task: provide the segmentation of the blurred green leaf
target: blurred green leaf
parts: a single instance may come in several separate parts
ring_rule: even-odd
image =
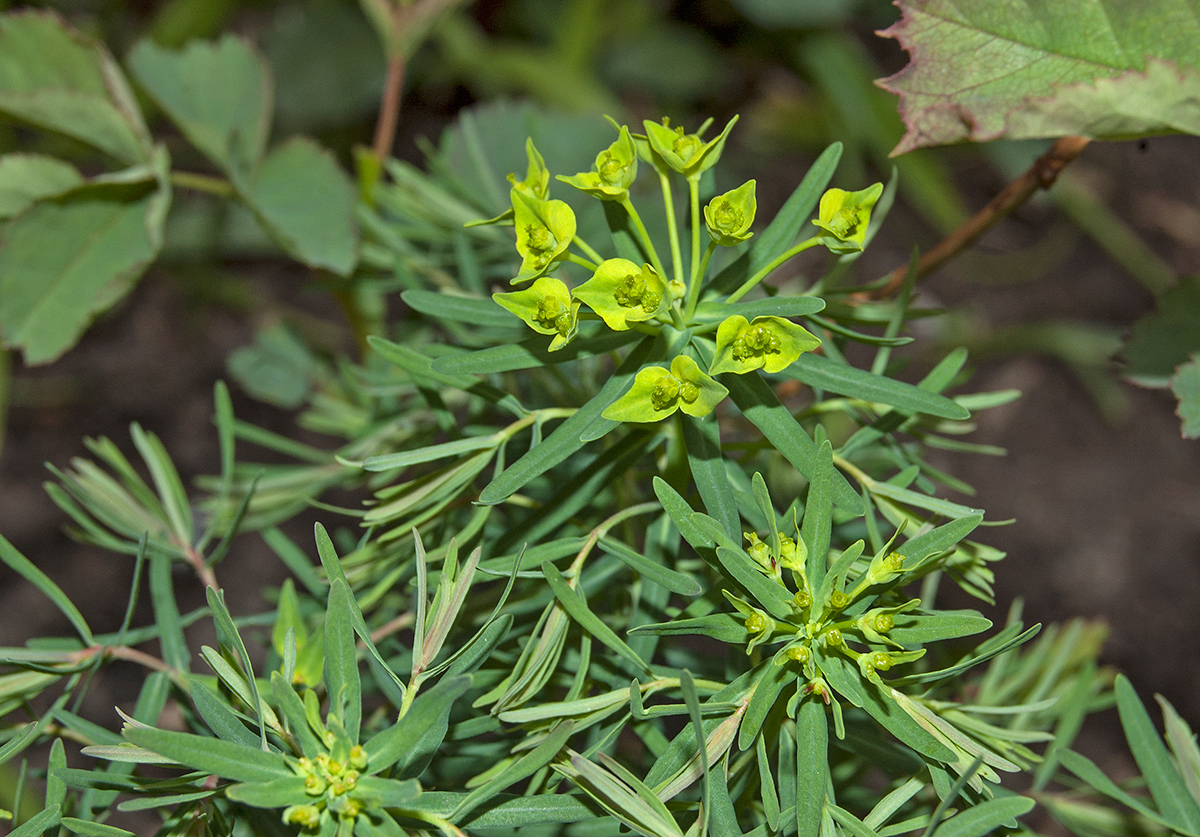
[[[1157,310],[1143,317],[1135,323],[1121,354],[1128,364],[1124,370],[1124,375],[1137,384],[1154,387],[1166,387],[1178,367],[1186,363],[1192,353],[1200,351],[1200,277],[1185,277],[1173,288],[1162,294],[1157,301]]]
[[[214,42],[194,41],[179,50],[166,49],[148,40],[141,40],[129,54],[129,65],[138,80],[193,145],[234,179],[248,177],[259,164],[265,149],[270,126],[272,89],[269,71],[265,61],[247,41],[237,36],[227,34]]]
[[[74,137],[127,164],[150,161],[151,139],[131,90],[115,61],[103,45],[71,28],[54,12],[28,10],[0,16],[0,114]]]
[[[240,189],[244,198],[267,233],[288,255],[313,268],[327,269],[340,275],[349,275],[358,260],[358,232],[355,217],[357,190],[331,154],[313,141],[303,137],[293,137],[271,151]]]
[[[317,362],[305,344],[283,325],[277,324],[256,332],[254,344],[236,349],[229,357],[227,364],[231,376],[251,395],[259,400],[286,409],[295,409],[305,402],[309,394],[313,376],[317,368]]]
[[[59,195],[83,184],[83,177],[75,167],[68,163],[46,155],[17,153],[0,156],[0,221],[18,214],[40,199]]]

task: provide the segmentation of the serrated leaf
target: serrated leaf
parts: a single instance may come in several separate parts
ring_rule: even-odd
[[[0,156],[0,221],[18,214],[40,199],[59,195],[84,183],[83,177],[75,167],[64,161],[44,155],[19,153]]]
[[[0,337],[8,346],[21,349],[28,365],[51,362],[73,346],[93,317],[121,299],[161,249],[163,221],[170,202],[170,191],[164,182],[155,187],[151,179],[147,185],[131,184],[124,187],[82,188],[59,200],[39,202],[9,222],[0,241]],[[166,157],[159,158],[160,171],[165,178]]]
[[[138,81],[193,145],[231,176],[242,177],[249,175],[259,163],[266,147],[272,106],[272,87],[269,69],[261,55],[244,39],[227,33],[214,42],[192,41],[180,50],[166,49],[149,40],[141,40],[130,53],[128,63]]]
[[[147,161],[151,155],[151,140],[129,86],[113,58],[101,44],[69,27],[55,12],[27,11],[0,16],[0,114],[74,137],[127,164]]]
[[[893,154],[920,147],[969,140],[979,141],[1076,135],[1110,139],[1168,132],[1200,133],[1200,20],[1193,5],[1169,0],[1072,0],[1068,2],[998,4],[989,0],[901,0],[902,20],[882,34],[897,38],[910,53],[912,63],[880,84],[901,96],[900,109],[908,130]]]
[[[270,152],[252,176],[239,186],[239,191],[268,235],[290,256],[310,267],[329,270],[343,276],[349,275],[357,262],[358,232],[355,216],[358,191],[327,149],[304,137],[293,137]]]

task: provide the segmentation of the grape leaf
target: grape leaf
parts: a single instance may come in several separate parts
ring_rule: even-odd
[[[1200,134],[1200,3],[1195,0],[1043,0],[1039,2],[997,3],[992,0],[898,0],[903,19],[880,34],[896,38],[911,55],[910,65],[878,84],[898,95],[907,132],[892,154],[952,142],[1082,135],[1101,140],[1173,132]]]

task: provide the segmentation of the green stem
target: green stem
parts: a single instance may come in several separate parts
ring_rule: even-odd
[[[586,242],[577,235],[573,238],[574,243],[583,250],[586,256],[598,264],[604,260],[600,254]]]
[[[663,194],[674,272],[674,279],[682,284],[684,279],[680,244],[669,178],[665,173],[660,172],[659,176]]]
[[[227,198],[235,197],[237,193],[233,184],[220,178],[196,173],[179,171],[172,171],[169,177],[170,183],[175,187],[204,192],[220,197]]]
[[[691,272],[691,284],[689,288],[689,294],[691,286],[698,285],[703,276],[703,270],[697,266],[700,259],[700,217],[699,194],[699,177],[688,177],[689,189],[692,239],[691,258],[690,264]]]
[[[598,264],[583,258],[573,253],[568,252],[566,260],[584,267],[594,272],[598,268]]]
[[[666,272],[643,223],[636,209],[627,196],[620,203],[629,215],[639,235],[654,268],[665,281],[667,276]]]
[[[726,303],[732,303],[738,301],[750,290],[762,281],[768,275],[785,262],[802,252],[820,243],[819,237],[813,237],[802,242],[784,253],[769,263],[748,279],[732,294],[727,298]]]
[[[715,240],[710,240],[701,261],[699,269],[689,285],[684,317],[686,322],[692,322],[699,300],[702,279],[706,272],[711,258],[718,245]]]

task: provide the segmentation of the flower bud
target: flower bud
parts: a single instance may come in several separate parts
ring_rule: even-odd
[[[882,193],[884,184],[878,183],[856,193],[834,188],[830,189],[821,197],[818,219],[811,222],[823,231],[819,234],[820,241],[832,252],[839,254],[858,252],[862,250],[870,218],[870,212]]]

